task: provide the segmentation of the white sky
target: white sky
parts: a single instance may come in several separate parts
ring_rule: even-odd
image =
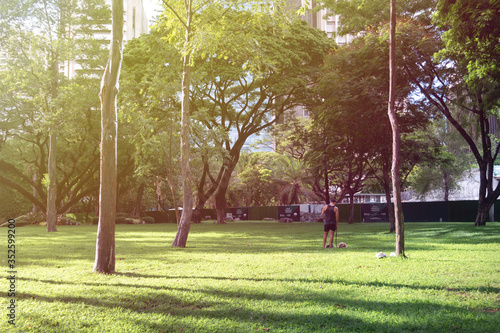
[[[156,15],[156,10],[161,9],[161,4],[160,6],[161,0],[143,0],[143,5],[144,9],[146,12],[148,19],[148,20],[152,21],[151,20],[154,15]]]

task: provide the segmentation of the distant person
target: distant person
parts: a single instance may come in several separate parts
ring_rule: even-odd
[[[325,248],[327,238],[329,232],[330,234],[330,240],[328,245],[326,248],[333,248],[333,240],[334,234],[337,228],[337,224],[339,219],[339,212],[338,207],[335,206],[337,200],[332,199],[330,203],[325,205],[322,210],[321,215],[324,221],[324,229],[323,244],[323,248]]]

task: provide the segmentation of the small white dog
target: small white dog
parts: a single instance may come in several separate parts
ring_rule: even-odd
[[[340,242],[338,246],[340,248],[346,248],[347,246],[347,244],[343,242]]]

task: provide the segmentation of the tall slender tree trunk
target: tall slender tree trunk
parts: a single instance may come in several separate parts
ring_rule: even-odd
[[[49,185],[47,191],[47,232],[57,232],[57,206],[56,208],[57,177],[57,123],[52,123],[49,128],[49,148],[48,169]],[[59,57],[58,46],[55,50],[51,48],[51,57],[52,61],[50,70],[52,75],[51,92],[51,100],[54,102],[57,98],[58,92],[57,88],[59,83],[58,75],[59,71]],[[52,108],[47,105],[47,112]]]
[[[35,166],[33,166],[34,171],[33,172],[32,179],[34,184],[37,184],[39,179],[38,178],[38,168]],[[40,210],[38,206],[34,203],[32,205],[32,214],[38,214]],[[32,189],[32,193],[34,198],[38,200],[39,197],[38,192],[35,186],[33,186]]]
[[[101,103],[101,145],[99,211],[99,221],[97,234],[94,272],[105,273],[115,273],[115,230],[117,183],[117,126],[116,97],[118,92],[119,80],[122,58],[123,30],[123,0],[112,0],[112,37],[110,55],[101,83],[100,99]]]
[[[181,149],[181,166],[183,197],[183,211],[178,226],[178,230],[175,238],[172,247],[185,247],[186,245],[191,223],[193,204],[193,196],[191,184],[190,155],[190,119],[189,96],[191,70],[190,55],[188,50],[183,59],[182,97],[181,137],[180,139]],[[191,1],[187,1],[187,14],[186,31],[185,44],[187,49],[190,42],[191,24],[192,15],[191,8]]]
[[[350,210],[350,214],[348,222],[349,224],[353,224],[354,222],[354,195],[353,193],[349,193],[349,198]]]
[[[390,175],[388,171],[389,170],[384,170],[384,189],[387,205],[387,209],[388,217],[390,228],[390,233],[391,233],[395,232],[396,228],[395,223],[394,208],[391,200],[390,181]]]
[[[169,188],[171,192],[173,205],[174,205],[175,216],[175,220],[177,224],[178,224],[180,220],[180,216],[177,202],[177,198],[175,193],[175,189],[173,184],[168,175],[166,178]],[[169,217],[167,213],[167,217],[169,220]]]
[[[49,147],[48,170],[49,184],[47,194],[47,232],[56,232],[57,230],[56,223],[57,225],[57,213],[56,202],[57,182],[56,162],[57,148],[57,128],[55,124],[50,127],[49,142]]]
[[[157,208],[156,206],[157,211],[161,211],[164,210],[163,205],[162,183],[162,179],[158,176],[156,176],[156,179],[154,183],[156,187],[156,191],[155,191],[157,199]]]
[[[331,199],[330,198],[330,192],[329,194],[330,188],[328,173],[328,170],[326,166],[326,159],[325,157],[324,180],[324,198],[325,204],[329,204]]]
[[[389,66],[390,70],[389,91],[388,113],[391,125],[393,137],[393,149],[392,168],[391,173],[392,177],[394,204],[396,235],[396,255],[400,255],[405,256],[404,237],[404,218],[401,200],[400,173],[400,158],[401,140],[399,127],[397,121],[395,109],[395,88],[396,68],[395,49],[396,45],[395,41],[396,21],[396,0],[391,0],[390,36],[390,62]]]
[[[142,200],[145,187],[145,183],[143,182],[141,182],[138,188],[136,200],[134,206],[130,215],[133,217],[141,217],[142,213],[142,207],[141,209],[142,204]]]
[[[446,169],[445,171],[444,169],[443,181],[444,189],[444,201],[449,201],[450,185],[450,176]]]

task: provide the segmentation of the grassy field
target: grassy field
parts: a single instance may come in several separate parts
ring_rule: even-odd
[[[30,226],[16,228],[15,326],[8,324],[9,281],[2,278],[0,332],[441,332],[499,332],[500,323],[500,223],[490,223],[485,227],[475,227],[470,223],[406,223],[406,259],[394,258],[376,259],[375,254],[380,251],[390,254],[395,249],[395,235],[388,233],[388,224],[340,224],[338,240],[348,243],[347,249],[322,249],[322,223],[306,223],[236,222],[225,225],[205,224],[192,226],[186,249],[174,249],[170,247],[176,232],[176,225],[118,225],[116,231],[117,275],[103,275],[92,273],[95,250],[96,226],[60,226],[57,233],[47,233],[44,227]],[[0,228],[5,251],[0,260],[7,276],[7,228]]]

